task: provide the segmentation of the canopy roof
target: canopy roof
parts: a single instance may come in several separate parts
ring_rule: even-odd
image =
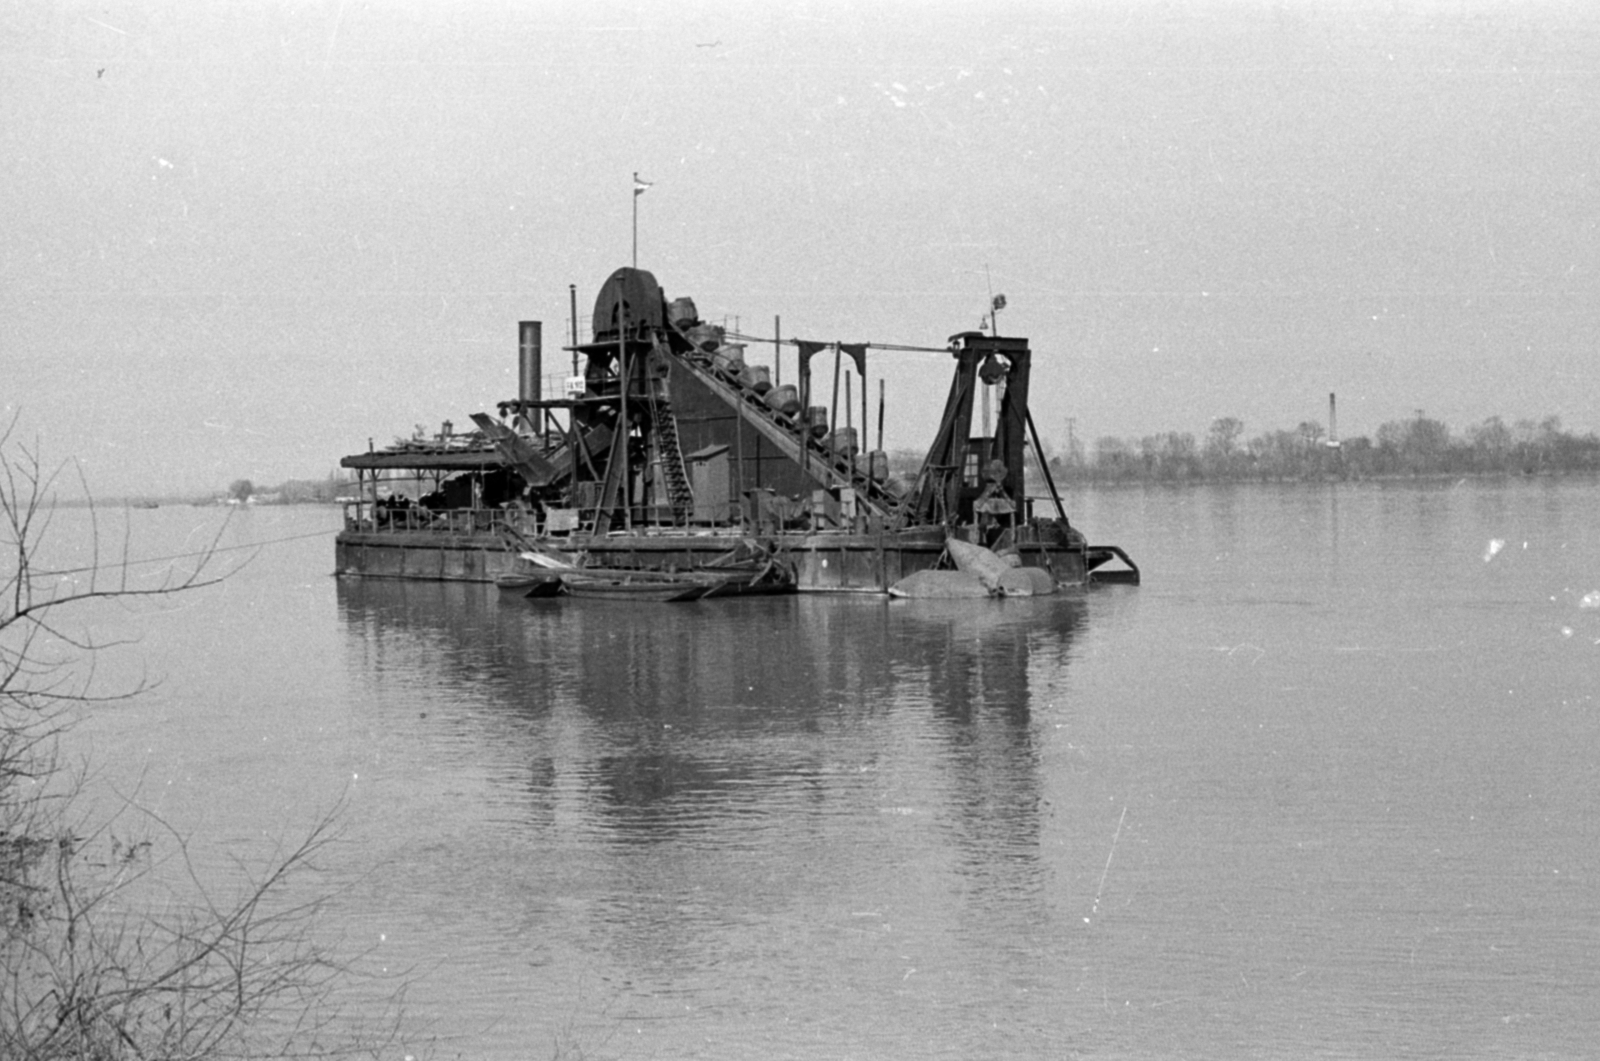
[[[341,459],[340,466],[344,468],[365,469],[403,469],[459,471],[497,469],[505,466],[505,459],[494,449],[470,450],[461,449],[453,450],[443,449],[433,450],[418,449],[414,450],[386,450],[349,455]]]

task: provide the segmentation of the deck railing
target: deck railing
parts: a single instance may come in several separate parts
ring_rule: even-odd
[[[478,535],[500,537],[507,532],[536,538],[543,530],[536,513],[518,509],[458,509],[432,510],[415,505],[401,506],[363,500],[346,502],[344,506],[344,525],[346,530],[368,533],[427,533],[449,536]]]
[[[416,505],[395,505],[381,501],[360,500],[344,502],[344,526],[347,531],[380,534],[386,533],[431,534],[456,537],[469,536],[522,539],[539,539],[549,533],[556,537],[568,532],[593,530],[594,511],[586,511],[577,527],[547,528],[540,513],[526,509],[456,509],[432,510]],[[671,509],[638,507],[633,513],[632,525],[643,530],[671,526]],[[738,511],[730,507],[730,517],[736,517]],[[615,529],[622,529],[620,519]]]

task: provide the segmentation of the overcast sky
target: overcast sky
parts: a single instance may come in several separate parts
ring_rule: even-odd
[[[0,407],[52,456],[80,458],[98,494],[195,490],[325,475],[341,456],[514,396],[517,320],[544,319],[550,372],[568,328],[568,283],[587,317],[597,284],[631,257],[632,172],[655,183],[639,200],[640,265],[708,316],[766,336],[780,314],[786,337],[935,346],[979,324],[991,291],[1007,295],[1000,330],[1033,340],[1035,417],[1048,439],[1136,436],[1174,429],[1202,436],[1214,417],[1241,417],[1247,436],[1327,416],[1327,393],[1338,392],[1340,434],[1361,434],[1420,409],[1460,430],[1487,417],[1560,417],[1569,430],[1599,430],[1600,15],[1579,4],[1369,3],[564,3],[412,2],[83,4],[0,1],[0,136],[5,225],[0,252]],[[888,446],[926,446],[948,385],[948,359],[938,354],[874,354],[869,370],[888,379]]]

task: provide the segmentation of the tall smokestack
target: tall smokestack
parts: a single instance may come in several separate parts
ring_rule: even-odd
[[[1330,391],[1329,398],[1329,414],[1328,445],[1336,448],[1339,444],[1336,417],[1336,395]]]
[[[521,321],[519,325],[519,374],[518,397],[525,401],[539,401],[542,397],[542,321]]]

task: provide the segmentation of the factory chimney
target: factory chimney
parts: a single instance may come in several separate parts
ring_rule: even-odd
[[[1329,398],[1329,417],[1327,447],[1332,448],[1338,448],[1340,444],[1337,428],[1336,413],[1336,395],[1330,391]]]

